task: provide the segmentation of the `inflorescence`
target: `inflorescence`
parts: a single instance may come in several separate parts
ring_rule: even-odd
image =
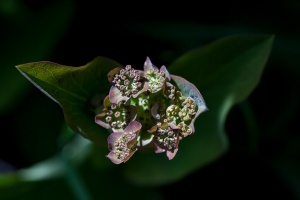
[[[199,114],[207,110],[203,97],[195,86],[180,76],[170,75],[165,66],[163,66],[159,69],[151,63],[148,56],[144,64],[144,70],[135,70],[129,64],[124,68],[117,67],[108,73],[108,79],[112,86],[109,93],[104,100],[101,112],[96,114],[95,119],[96,123],[112,132],[108,138],[108,148],[110,152],[107,156],[113,163],[117,164],[124,163],[139,149],[150,146],[152,144],[155,152],[160,153],[165,152],[169,160],[173,159],[178,150],[179,141],[195,132],[194,123]]]

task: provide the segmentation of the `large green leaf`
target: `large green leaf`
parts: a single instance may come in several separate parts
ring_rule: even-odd
[[[173,62],[168,68],[171,74],[181,76],[196,85],[204,97],[209,110],[198,117],[195,124],[196,132],[181,142],[179,148],[179,152],[171,162],[164,154],[155,154],[153,150],[147,150],[137,153],[124,165],[118,166],[129,180],[140,185],[157,185],[169,183],[175,181],[204,166],[221,156],[228,149],[228,143],[224,127],[225,120],[230,108],[247,97],[253,90],[258,83],[269,55],[274,36],[232,36],[220,40],[201,48],[187,53]],[[64,66],[50,62],[42,62],[30,63],[17,66],[21,73],[52,99],[61,105],[67,124],[76,132],[93,141],[106,146],[107,133],[103,134],[106,130],[95,124],[94,119],[94,107],[90,106],[93,98],[103,94],[102,98],[108,94],[109,88],[106,73],[113,68],[122,66],[114,61],[103,57],[99,57],[82,67],[72,67]],[[98,99],[98,103],[103,102]]]
[[[165,155],[157,155],[152,152],[148,152],[136,154],[125,166],[125,174],[129,180],[136,182],[138,184],[153,185],[170,183],[177,180],[210,163],[220,157],[228,149],[228,141],[224,127],[224,125],[228,112],[234,105],[248,97],[258,83],[268,58],[273,40],[273,36],[231,36],[214,42],[202,48],[196,49],[185,54],[173,62],[168,69],[171,74],[179,75],[191,82],[195,84],[202,94],[209,110],[201,114],[195,122],[195,134],[184,140],[179,144],[179,150],[176,156],[173,160],[169,161]]]
[[[94,109],[102,103],[101,99],[103,99],[109,90],[110,86],[106,76],[108,72],[115,67],[120,67],[120,64],[112,60],[102,57],[98,57],[84,66],[78,67],[65,66],[46,61],[24,64],[16,66],[24,76],[34,84],[38,88],[46,94],[50,98],[59,104],[63,110],[66,123],[76,132],[96,143],[101,144],[106,146],[108,132],[94,122]],[[105,135],[100,133],[105,131]],[[96,104],[94,103],[96,99]]]
[[[0,114],[6,113],[23,100],[23,98],[32,88],[28,81],[19,76],[17,71],[12,66],[22,63],[44,60],[50,56],[62,37],[68,29],[75,10],[75,6],[74,2],[67,0],[53,2],[43,9],[34,12],[27,8],[23,1],[1,1],[0,10],[0,18],[1,30],[0,34],[1,42],[0,50],[1,58],[1,63],[0,67],[1,71],[0,76],[0,84],[5,85],[5,89],[0,90]],[[7,13],[3,17],[1,11]]]

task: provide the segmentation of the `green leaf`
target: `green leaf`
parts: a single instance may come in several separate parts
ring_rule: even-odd
[[[176,181],[219,158],[228,149],[228,143],[224,127],[225,120],[229,110],[236,104],[248,97],[257,85],[269,56],[274,36],[231,36],[212,43],[204,47],[190,51],[173,62],[168,68],[171,74],[180,76],[192,83],[198,88],[203,96],[209,110],[200,115],[195,122],[195,134],[181,141],[177,155],[172,161],[168,160],[165,154],[155,154],[153,150],[140,151],[120,168],[128,179],[134,183],[141,185],[159,185]],[[107,74],[111,69],[122,66],[114,61],[103,57],[99,57],[84,66],[78,67],[65,66],[50,62],[42,62],[30,63],[17,66],[21,73],[52,99],[58,103],[63,109],[66,122],[74,131],[95,142],[107,146],[107,133],[105,129],[96,124],[94,120],[96,107],[101,104],[110,87],[107,78]],[[94,97],[98,97],[97,103],[92,107]]]
[[[0,90],[0,115],[8,112],[20,102],[22,102],[23,98],[32,88],[28,82],[20,76],[13,66],[22,63],[44,60],[51,55],[53,51],[62,37],[68,29],[75,10],[75,3],[69,0],[64,0],[51,3],[46,7],[34,12],[28,9],[23,1],[1,1],[0,9],[1,25],[1,29],[6,31],[0,31],[1,45],[0,47],[1,61],[0,85],[5,85],[5,89]],[[4,16],[1,15],[1,11],[2,11],[8,14]]]
[[[136,153],[124,167],[126,177],[131,181],[140,185],[158,185],[170,183],[178,180],[190,174],[200,168],[207,165],[217,159],[224,154],[228,148],[229,143],[224,128],[224,124],[229,110],[235,105],[248,97],[258,84],[270,53],[273,40],[273,36],[255,36],[237,35],[224,38],[214,42],[204,47],[190,51],[177,59],[168,68],[169,72],[174,75],[179,75],[195,85],[201,93],[206,103],[209,110],[201,114],[195,121],[195,133],[179,143],[179,150],[175,158],[171,161],[166,158],[165,154],[155,154],[153,151]]]
[[[81,134],[84,137],[96,143],[107,146],[107,138],[108,134],[107,130],[96,124],[94,120],[96,107],[102,104],[102,101],[109,91],[110,85],[107,79],[107,75],[110,70],[116,67],[121,67],[120,64],[110,59],[103,57],[98,57],[89,63],[83,66],[79,67],[65,66],[46,61],[23,64],[15,67],[30,81],[50,98],[59,104],[63,110],[66,123],[77,133]]]

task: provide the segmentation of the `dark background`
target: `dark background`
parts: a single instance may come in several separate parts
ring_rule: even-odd
[[[230,144],[230,148],[221,158],[177,182],[157,188],[163,193],[164,199],[172,199],[182,195],[205,199],[225,197],[243,199],[247,197],[258,198],[300,199],[300,139],[298,122],[299,100],[300,31],[299,27],[300,13],[300,1],[295,0],[277,1],[261,1],[185,2],[158,3],[150,2],[138,2],[134,4],[127,2],[96,2],[89,0],[65,1],[60,5],[68,10],[68,21],[61,27],[62,31],[56,36],[54,42],[45,46],[48,52],[40,56],[17,52],[24,49],[19,42],[42,30],[46,23],[60,19],[55,12],[45,18],[33,17],[29,19],[20,19],[18,12],[24,9],[33,16],[59,1],[34,1],[25,0],[21,8],[14,8],[12,3],[2,3],[1,35],[2,44],[0,58],[7,62],[1,67],[4,72],[18,64],[43,60],[49,60],[63,65],[76,66],[84,65],[97,56],[104,56],[115,60],[124,65],[129,64],[136,68],[141,67],[147,55],[155,65],[167,65],[188,50],[202,46],[222,37],[235,34],[275,34],[275,39],[271,54],[259,84],[247,100],[233,107],[228,116],[226,123],[226,129]],[[14,97],[6,110],[0,116],[1,129],[0,150],[0,159],[7,164],[2,166],[2,171],[27,167],[52,155],[57,149],[50,145],[56,142],[56,135],[63,120],[62,112],[59,106],[30,84],[26,84]],[[37,41],[28,42],[27,51],[36,47]],[[46,122],[38,117],[39,111],[48,116]],[[12,72],[10,76],[21,76],[18,72]],[[1,89],[7,90],[4,80]],[[56,34],[55,30],[50,30],[49,34]]]

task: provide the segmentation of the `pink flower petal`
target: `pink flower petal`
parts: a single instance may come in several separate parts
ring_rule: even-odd
[[[118,104],[120,101],[125,100],[125,101],[129,99],[127,96],[123,96],[123,95],[119,89],[113,86],[112,86],[109,92],[109,99],[111,103],[113,103]]]
[[[154,147],[155,154],[156,153],[160,153],[165,152],[165,149],[161,148],[160,146],[155,143],[153,143]]]
[[[153,65],[149,57],[147,57],[145,62],[144,65],[144,70],[145,74],[146,72],[151,70],[158,69],[157,67]]]
[[[114,142],[116,141],[124,135],[124,132],[114,132],[110,134],[107,140],[108,144],[108,149],[112,151],[115,149]]]
[[[159,103],[157,102],[152,106],[151,111],[152,116],[156,119],[160,119],[160,116],[157,111],[158,111],[159,105]]]
[[[101,113],[95,116],[95,122],[99,125],[107,129],[110,129],[111,127],[109,124],[103,121],[103,118],[106,116],[105,113]]]
[[[179,127],[172,123],[168,123],[168,125],[171,129],[175,130],[180,128]]]
[[[135,133],[139,132],[142,127],[141,123],[140,123],[136,121],[131,121],[124,130],[124,132],[128,133],[131,132]]]
[[[170,74],[165,66],[163,65],[160,69],[161,72],[164,72],[165,76],[168,80],[169,81],[171,81],[171,77]]]
[[[134,98],[135,98],[142,93],[148,90],[149,88],[149,84],[150,83],[146,82],[145,81],[143,89],[141,90],[137,93],[131,96]]]
[[[176,148],[176,150],[175,148],[173,152],[169,151],[166,152],[166,154],[170,161],[171,160],[175,157],[175,156],[178,151],[178,148]]]
[[[123,161],[117,158],[115,152],[111,152],[107,155],[105,156],[110,159],[114,164],[119,164],[123,162]]]
[[[106,156],[114,163],[117,164],[128,161],[131,156],[135,153],[137,149],[133,150],[132,149],[133,146],[136,142],[137,136],[142,126],[139,122],[133,121],[128,124],[128,125],[124,130],[124,132],[114,132],[110,134],[107,140],[108,142],[108,147],[111,152]],[[117,158],[120,152],[118,152],[120,147],[118,147],[118,143],[122,140],[122,142],[124,138],[126,143],[125,143],[127,147],[124,149],[130,149],[130,151],[128,155],[124,158],[120,159]],[[116,143],[114,142],[119,141]],[[125,146],[121,147],[124,148],[124,147]]]
[[[127,142],[127,147],[130,148],[134,145],[135,145],[137,138],[142,127],[141,123],[140,123],[136,121],[131,121],[124,130],[125,133],[129,133],[134,134],[134,138],[133,138]]]

